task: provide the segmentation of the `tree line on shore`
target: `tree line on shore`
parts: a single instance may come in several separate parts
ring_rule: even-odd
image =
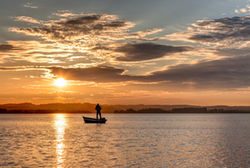
[[[163,109],[159,108],[144,108],[136,110],[131,108],[119,110],[108,111],[104,111],[104,113],[250,113],[250,110],[241,110],[215,109],[217,108],[211,109],[212,108],[209,109],[205,107],[185,107],[183,108],[175,108],[168,110]],[[56,113],[94,113],[94,111],[89,110],[75,110],[69,111],[61,109],[60,110],[56,109],[57,110],[50,109],[44,110],[46,109],[10,109],[0,108],[0,113],[14,114],[23,113],[37,114]]]

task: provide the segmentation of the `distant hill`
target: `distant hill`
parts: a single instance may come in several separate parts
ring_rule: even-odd
[[[193,112],[197,113],[208,112],[214,112],[212,113],[221,112],[250,112],[250,106],[204,106],[182,105],[145,105],[141,104],[135,105],[112,105],[102,104],[102,112],[105,113],[139,113],[171,113],[169,112],[175,113],[188,112],[186,113]],[[53,113],[57,112],[60,113],[64,112],[71,113],[95,113],[95,108],[96,104],[86,103],[59,103],[43,104],[37,105],[30,103],[22,103],[20,104],[4,104],[0,105],[0,113]]]

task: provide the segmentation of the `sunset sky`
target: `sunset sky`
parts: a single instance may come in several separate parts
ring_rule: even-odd
[[[29,102],[38,104],[59,102],[68,103],[78,103],[82,102],[114,104],[182,104],[205,105],[250,105],[250,0],[128,0],[1,0],[0,5],[0,104]]]

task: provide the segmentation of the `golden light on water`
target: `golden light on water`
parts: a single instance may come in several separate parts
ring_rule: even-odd
[[[67,85],[67,81],[63,78],[58,78],[54,80],[54,85],[58,87],[63,87]]]
[[[56,114],[55,116],[54,125],[56,132],[56,150],[57,164],[57,168],[62,168],[63,162],[64,162],[65,152],[64,147],[65,149],[64,139],[65,129],[67,125],[66,119],[64,114]]]

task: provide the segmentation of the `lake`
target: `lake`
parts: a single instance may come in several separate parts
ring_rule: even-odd
[[[250,167],[250,114],[103,114],[108,120],[106,124],[85,124],[82,119],[81,114],[0,114],[0,167],[53,167],[57,168],[70,167],[146,167],[150,168],[154,167],[183,168],[198,168],[202,167],[221,168],[245,168]],[[96,116],[93,114],[86,114],[87,116]]]

